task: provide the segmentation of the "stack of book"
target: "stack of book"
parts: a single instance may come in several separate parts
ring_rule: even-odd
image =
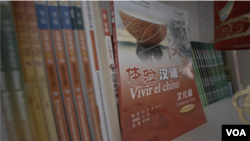
[[[192,50],[193,68],[195,76],[195,78],[201,101],[203,106],[204,107],[212,103],[227,97],[230,96],[228,85],[223,62],[221,51],[218,51],[214,50],[214,44],[212,43],[207,43],[197,42],[191,41]]]
[[[1,101],[3,117],[11,141],[135,141],[162,141],[171,140],[205,123],[206,119],[199,96],[194,77],[192,61],[188,15],[187,11],[168,6],[158,2],[131,1],[125,2],[110,2],[111,11],[111,19],[108,18],[108,14],[105,9],[99,10],[98,2],[86,1],[82,2],[52,1],[16,1],[12,2],[4,1],[1,6]],[[213,93],[217,89],[209,91],[208,87],[204,87],[205,91],[204,96],[210,92],[208,96],[213,101],[212,97],[217,96],[217,100],[224,97]],[[224,91],[224,87],[220,86],[219,90]],[[113,28],[109,28],[109,19]],[[201,74],[196,69],[195,74]],[[111,39],[110,33],[114,34]],[[208,69],[204,68],[205,73]],[[204,77],[200,75],[200,79]]]

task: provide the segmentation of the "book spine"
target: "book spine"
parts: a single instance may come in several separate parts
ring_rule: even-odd
[[[31,53],[34,60],[34,65],[36,73],[36,76],[39,88],[40,96],[42,101],[42,105],[45,118],[48,132],[50,140],[53,141],[59,141],[58,136],[56,128],[55,120],[54,119],[53,110],[51,104],[50,96],[47,82],[46,77],[44,65],[45,65],[42,56],[42,49],[40,43],[38,28],[37,22],[37,18],[36,14],[34,1],[25,1],[25,6],[27,21],[29,36],[31,42],[31,46],[32,50]]]
[[[224,94],[223,85],[221,79],[222,81],[219,69],[219,67],[216,57],[213,47],[213,43],[210,43],[209,46],[210,54],[211,52],[213,62],[215,67],[215,71],[217,76],[219,87],[221,93],[220,96],[222,98]]]
[[[191,42],[192,47],[192,51],[194,55],[193,58],[194,56],[194,60],[197,66],[197,73],[200,79],[198,80],[200,80],[200,84],[203,91],[203,95],[205,104],[207,107],[208,103],[208,99],[209,101],[208,97],[208,93],[207,86],[206,82],[207,83],[204,77],[202,70],[201,65],[199,61],[199,57],[198,59],[199,56],[197,55],[197,51],[195,47],[195,43],[193,42]]]
[[[194,53],[196,57],[197,65],[198,63],[199,72],[200,72],[203,85],[205,91],[208,104],[208,105],[212,103],[212,97],[211,97],[212,95],[211,88],[210,88],[207,76],[205,69],[205,67],[202,61],[202,58],[201,58],[197,48],[197,42],[193,42],[193,46],[192,46],[194,49]]]
[[[109,74],[108,76],[107,73],[111,72],[110,71],[108,54],[101,52],[106,52],[106,48],[102,46],[105,45],[104,31],[102,24],[101,15],[99,10],[99,5],[97,1],[93,2],[92,3],[93,11],[95,27],[96,34],[95,34],[97,38],[99,56],[100,64],[98,65],[102,66],[100,71],[101,73],[100,77],[100,81],[102,85],[103,92],[105,92],[104,96],[103,98],[106,104],[105,107],[107,106],[109,108],[105,111],[110,113],[106,114],[107,121],[108,127],[107,125],[109,132],[108,130],[109,137],[108,139],[112,140],[121,141],[121,135],[119,123],[118,111],[117,109],[114,95],[115,95],[112,83],[112,79]],[[97,34],[97,31],[101,31],[99,32],[103,34]]]
[[[42,52],[44,60],[47,78],[47,83],[48,83],[51,100],[55,118],[56,123],[59,137],[60,141],[70,141],[69,134],[67,126],[66,117],[63,106],[61,93],[59,85],[58,76],[57,78],[56,64],[54,58],[55,58],[54,53],[52,46],[52,40],[50,32],[49,22],[46,3],[44,2],[35,2],[37,20],[39,31],[40,41],[41,39]]]
[[[69,74],[67,66],[65,50],[64,46],[64,42],[61,24],[60,19],[58,3],[54,1],[50,1],[48,2],[47,3],[48,7],[48,11],[50,23],[52,39],[53,44],[53,48],[55,56],[56,66],[59,79],[59,81],[63,99],[63,102],[65,109],[66,116],[71,139],[72,140],[76,141],[81,140],[80,136],[79,131],[77,120],[74,103],[73,95],[70,84]]]
[[[202,53],[202,57],[204,58],[204,63],[206,66],[207,71],[209,79],[209,80],[213,94],[214,101],[217,101],[218,99],[217,89],[216,89],[214,80],[212,70],[212,66],[209,61],[209,57],[207,53],[204,45],[206,43],[199,43],[200,45],[200,49]]]
[[[91,61],[90,63],[87,45],[85,34],[83,17],[82,13],[81,2],[71,2],[73,8],[72,9],[74,8],[73,12],[74,16],[71,16],[74,30],[75,38],[76,36],[75,41],[77,45],[76,47],[78,60],[79,62],[79,66],[80,72],[82,77],[81,78],[83,90],[84,91],[85,101],[88,106],[86,106],[88,114],[88,118],[90,131],[92,140],[102,140],[102,137],[100,123],[99,115],[95,93],[94,86],[94,82],[92,76],[93,75],[94,75],[91,71],[91,65],[90,67]]]
[[[195,77],[197,84],[197,88],[198,86],[200,90],[199,91],[199,95],[200,93],[201,100],[203,104],[203,108],[204,107],[208,105],[206,95],[202,81],[201,75],[200,74],[198,65],[196,59],[193,49],[192,47],[191,50],[193,62],[193,66],[194,70],[196,76]]]
[[[1,47],[1,48],[3,52],[5,61],[7,65],[6,66],[6,70],[11,89],[11,93],[13,100],[15,104],[14,106],[16,110],[16,113],[18,121],[20,128],[20,134],[24,137],[20,139],[28,141],[37,141],[38,139],[36,134],[37,134],[36,130],[34,126],[34,122],[31,114],[31,110],[28,103],[28,97],[25,89],[23,75],[21,65],[19,58],[17,43],[17,41],[15,31],[13,15],[12,11],[11,2],[1,2],[1,45],[3,41],[3,44],[6,45]]]
[[[9,138],[9,134],[7,133],[7,129],[4,119],[2,105],[0,100],[0,126],[1,124],[0,129],[0,134],[1,140],[6,141],[10,141]]]
[[[116,30],[115,16],[114,5],[114,1],[111,1],[110,4],[111,13],[111,17],[112,33],[112,37],[114,38],[112,38],[114,53],[115,68],[116,78],[116,82],[118,97],[119,105],[122,105],[122,101],[120,96],[119,98],[119,94],[121,94],[120,77],[119,59],[118,55],[117,38],[116,33],[117,35]],[[119,106],[119,111],[123,110],[120,108],[123,106]]]
[[[204,98],[203,100],[201,88],[202,87],[199,82],[199,78],[197,74],[197,65],[193,56],[194,55],[192,50],[192,62],[193,70],[195,78],[195,80],[198,91],[201,103],[202,103],[202,107],[205,107],[204,102]]]
[[[13,101],[11,100],[9,87],[7,82],[7,78],[5,68],[4,66],[7,64],[4,64],[3,53],[2,48],[0,48],[0,126],[0,136],[2,140],[11,141],[18,141],[20,137],[21,138],[19,133],[18,132],[18,128],[17,124],[18,122],[16,117],[15,119],[15,112],[13,108]],[[1,42],[1,37],[0,39],[0,45],[3,46],[3,45]],[[1,13],[2,11],[0,9],[0,11]]]
[[[210,94],[211,102],[214,102],[215,100],[214,95],[214,91],[211,80],[210,77],[211,79],[209,72],[207,68],[208,66],[205,61],[206,61],[204,57],[201,49],[200,48],[200,44],[201,43],[197,42],[197,46],[198,54],[200,58],[200,61],[203,67],[203,71],[207,80],[207,85],[208,83],[207,87],[208,86],[211,93]]]
[[[23,1],[18,1],[13,2],[13,7],[14,17],[16,24],[17,35],[19,43],[19,46],[18,46],[23,68],[26,75],[27,81],[27,88],[29,95],[29,96],[32,101],[31,103],[35,119],[36,126],[38,133],[39,138],[42,140],[49,140],[45,118],[44,116],[42,104],[38,87],[34,65],[34,61],[32,55],[32,49],[31,47],[27,23],[26,20],[27,18],[25,12],[25,6]]]
[[[214,51],[217,53],[215,53],[217,57],[218,63],[219,61],[220,72],[222,80],[224,92],[224,94],[223,98],[227,97],[228,95],[229,97],[229,92],[227,84],[226,76],[223,62],[222,58],[221,51]]]
[[[93,9],[98,10],[93,8],[94,2],[92,2],[86,1],[82,2],[82,7],[84,22],[85,28],[86,30],[85,35],[86,33],[87,44],[91,69],[93,73],[92,77],[93,77],[95,93],[96,94],[97,104],[98,107],[100,120],[101,130],[103,140],[113,140],[112,138],[111,123],[109,122],[111,122],[109,117],[113,111],[108,111],[108,105],[106,96],[105,91],[104,83],[100,58],[99,46],[97,38],[97,33],[95,21],[94,13]],[[103,36],[103,33],[99,34]]]
[[[113,87],[115,95],[115,96],[117,107],[118,110],[119,108],[118,95],[117,90],[116,79],[114,58],[113,51],[113,47],[111,42],[112,42],[111,40],[109,24],[107,10],[105,9],[101,9],[101,14],[103,26],[105,38],[107,54],[108,54],[109,60],[108,60],[109,62],[111,78],[113,83]]]
[[[217,93],[218,100],[222,99],[221,98],[221,91],[218,79],[217,80],[217,76],[214,62],[213,61],[212,56],[208,47],[209,45],[209,43],[204,43],[204,48],[206,55],[207,53],[209,63],[210,63],[212,74],[215,86]]]
[[[68,70],[70,75],[70,79],[72,90],[73,95],[75,103],[75,105],[77,113],[77,117],[81,134],[80,134],[85,141],[89,141],[91,140],[88,126],[89,127],[87,119],[86,111],[82,88],[81,89],[82,83],[81,85],[79,70],[78,65],[78,61],[76,57],[76,46],[74,41],[74,37],[71,20],[69,4],[69,3],[65,1],[63,2],[59,2],[59,6],[63,31],[63,35],[65,43],[65,50],[66,58],[68,66]]]

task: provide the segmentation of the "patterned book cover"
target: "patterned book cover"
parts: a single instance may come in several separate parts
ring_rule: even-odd
[[[192,63],[188,15],[186,11],[179,9],[157,2],[143,2],[139,1],[121,2],[115,1],[111,3],[111,17],[115,55],[115,64],[117,72],[117,80],[120,117],[120,121],[123,141],[149,141],[147,140],[164,141],[171,140],[197,127],[206,122],[206,120],[197,89],[192,67]]]
[[[42,52],[41,41],[39,38],[39,36],[36,12],[35,9],[35,5],[34,1],[26,1],[24,2],[25,6],[26,21],[28,28],[28,35],[30,40],[31,48],[31,54],[34,60],[34,65],[36,73],[37,83],[38,81],[38,87],[40,94],[43,109],[47,127],[49,138],[52,141],[59,141],[58,136],[56,128],[55,120],[52,107],[51,102],[48,85],[46,76],[45,71],[45,63],[42,56]]]
[[[10,90],[11,97],[12,97],[15,104],[13,105],[16,110],[16,117],[17,117],[20,128],[20,134],[24,137],[20,139],[27,141],[38,141],[36,128],[35,127],[34,120],[31,112],[31,108],[29,107],[28,96],[28,95],[25,88],[24,77],[21,66],[20,55],[19,57],[18,47],[15,28],[11,2],[1,2],[1,45],[5,45],[1,46],[1,50],[3,53],[4,59],[7,65],[6,66],[6,70],[8,79],[10,84]]]
[[[85,35],[86,31],[84,27],[84,23],[81,3],[80,1],[76,2],[71,1],[70,4],[71,6],[72,16],[71,16],[75,39],[76,47],[77,52],[76,52],[78,60],[82,84],[83,89],[84,93],[85,101],[88,106],[86,106],[89,126],[92,141],[93,140],[102,140],[101,130],[99,116],[96,97],[95,95],[94,82],[92,77],[93,73],[92,71],[91,73],[91,69],[88,51],[86,37]]]
[[[56,64],[57,72],[59,79],[61,94],[63,98],[63,102],[67,119],[67,122],[69,130],[71,140],[77,141],[81,140],[77,118],[73,95],[70,82],[69,74],[66,57],[64,45],[65,46],[66,41],[63,38],[63,32],[60,19],[59,7],[57,1],[48,1],[47,4],[48,8],[48,12],[50,24],[52,40],[53,44],[53,52],[54,50]]]
[[[32,54],[31,42],[30,41],[27,23],[27,18],[25,12],[25,8],[24,1],[14,1],[13,4],[13,10],[15,23],[16,27],[18,43],[19,43],[18,46],[21,62],[24,72],[26,76],[25,78],[27,82],[27,91],[29,95],[29,97],[31,101],[31,106],[33,114],[35,118],[35,122],[38,133],[38,136],[41,141],[45,140],[49,140],[45,118],[42,105],[40,94],[38,87],[38,83],[37,82],[35,69],[34,62]]]
[[[65,51],[66,59],[68,66],[69,76],[71,84],[72,92],[74,98],[74,102],[76,109],[76,113],[81,136],[84,141],[89,141],[91,140],[89,130],[89,126],[88,124],[84,99],[80,75],[78,66],[78,62],[76,54],[76,45],[73,39],[78,37],[77,35],[75,38],[73,31],[71,20],[71,15],[70,11],[69,2],[65,1],[62,1],[57,3],[59,3],[59,9],[61,18],[61,22],[63,33],[63,38],[65,43],[64,48],[65,46]]]
[[[44,59],[46,76],[47,76],[47,83],[48,83],[51,100],[51,102],[56,123],[58,134],[60,141],[70,141],[65,112],[64,110],[62,97],[57,74],[55,58],[53,48],[52,42],[52,38],[50,32],[49,20],[48,15],[46,3],[46,2],[39,1],[41,2],[36,1],[35,4],[37,20],[38,25],[39,35],[41,41],[42,51],[42,55]]]
[[[105,9],[101,9],[101,14],[103,27],[104,31],[106,46],[106,48],[109,59],[110,72],[113,84],[114,94],[115,92],[115,97],[117,105],[117,110],[119,107],[118,97],[116,81],[115,66],[113,52],[112,40],[111,40],[109,24],[107,10]]]

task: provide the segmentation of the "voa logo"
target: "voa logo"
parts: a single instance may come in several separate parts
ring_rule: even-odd
[[[229,136],[233,135],[234,136],[246,136],[246,134],[244,130],[244,129],[239,130],[237,129],[226,129],[227,135]]]

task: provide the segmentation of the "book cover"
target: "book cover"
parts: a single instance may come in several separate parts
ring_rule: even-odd
[[[29,97],[31,101],[31,106],[35,121],[36,126],[38,133],[38,137],[41,141],[44,140],[49,140],[45,118],[43,110],[42,103],[39,90],[38,87],[38,82],[37,82],[35,69],[34,62],[32,54],[31,42],[30,41],[27,23],[27,18],[25,12],[25,8],[24,1],[14,1],[13,4],[13,10],[15,23],[16,27],[18,43],[18,48],[23,69],[26,76],[27,85],[26,86]]]
[[[46,75],[47,77],[47,81],[49,88],[50,95],[52,107],[53,107],[53,111],[56,123],[58,134],[60,141],[70,141],[65,112],[64,110],[62,97],[57,74],[55,58],[53,48],[52,42],[52,38],[50,32],[49,20],[48,15],[46,3],[41,1],[39,2],[35,2],[36,13],[38,26],[39,33],[39,37],[41,42],[42,50],[42,54],[44,62]]]
[[[120,116],[120,121],[123,141],[135,141],[139,140],[143,141],[154,140],[162,141],[171,140],[185,133],[206,122],[206,120],[197,89],[192,67],[192,63],[188,16],[187,11],[179,9],[157,2],[141,2],[136,1],[124,2],[116,2],[111,2],[111,17],[115,56],[115,64],[117,72],[117,81]]]
[[[13,15],[12,10],[11,2],[1,2],[1,45],[5,46],[1,46],[1,50],[4,55],[4,59],[7,65],[6,66],[7,77],[9,81],[10,85],[10,92],[11,96],[13,99],[14,103],[14,107],[16,110],[16,117],[18,120],[20,130],[19,130],[22,137],[21,139],[27,141],[38,141],[37,135],[37,131],[35,127],[35,123],[31,112],[31,108],[29,107],[28,96],[28,95],[25,88],[24,77],[21,66],[20,55],[19,57],[18,47],[15,28]]]
[[[71,20],[71,16],[69,4],[67,1],[60,1],[62,2],[58,2],[59,6],[60,15],[63,34],[63,38],[65,43],[64,48],[65,46],[65,52],[67,64],[68,66],[69,76],[71,84],[72,92],[76,109],[76,113],[81,136],[84,141],[89,141],[91,140],[89,130],[89,126],[88,124],[84,99],[80,75],[78,66],[78,62],[76,54],[76,45],[73,39],[78,37],[73,35],[73,30]]]
[[[28,35],[30,40],[31,50],[31,56],[32,56],[34,60],[34,64],[38,86],[42,103],[43,110],[47,128],[50,140],[57,141],[59,140],[56,128],[55,120],[52,107],[51,102],[48,85],[46,76],[45,71],[45,63],[42,56],[42,52],[41,41],[39,38],[37,19],[35,8],[35,2],[33,1],[26,1],[24,2],[25,8],[26,20],[28,31]]]
[[[108,58],[110,69],[110,74],[112,79],[114,92],[115,94],[115,96],[117,107],[118,110],[119,108],[118,96],[117,89],[116,80],[115,67],[113,51],[112,40],[111,40],[109,24],[107,10],[105,9],[101,9],[101,13],[102,21],[104,32],[105,37],[106,49],[108,56],[109,60]]]

